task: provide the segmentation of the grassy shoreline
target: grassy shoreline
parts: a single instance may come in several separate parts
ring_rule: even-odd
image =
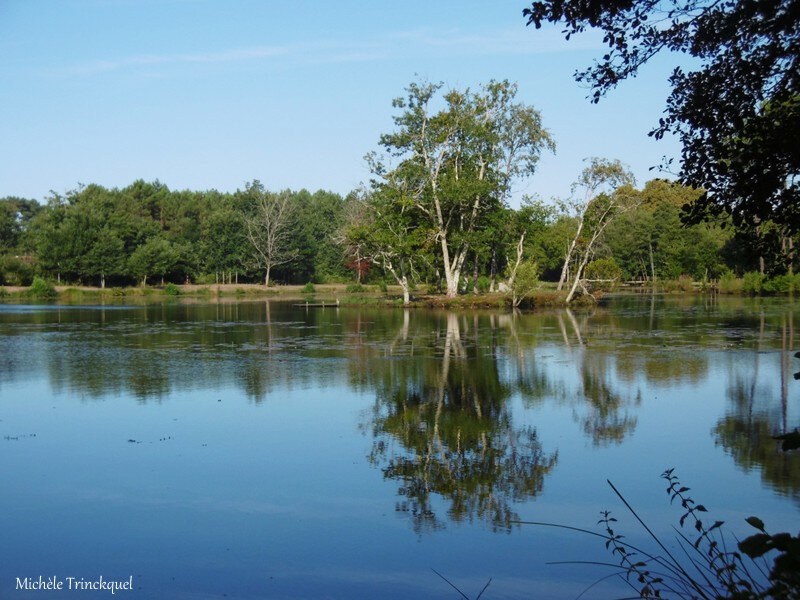
[[[104,303],[141,303],[173,300],[202,302],[212,300],[269,299],[336,302],[343,306],[356,306],[361,305],[394,307],[403,306],[400,286],[386,286],[334,283],[330,284],[280,285],[266,287],[262,284],[243,283],[239,284],[168,284],[164,286],[108,287],[61,285],[49,285],[49,293],[41,294],[26,286],[0,286],[0,302],[53,301],[66,304]],[[794,293],[796,287],[793,280],[786,285],[769,285],[769,280],[760,280],[756,286],[745,278],[714,282],[695,282],[687,278],[665,280],[634,286],[624,286],[618,290],[632,293],[705,294],[711,293],[740,296],[785,295]],[[442,294],[417,292],[412,294],[411,308],[491,309],[510,310],[511,302],[508,294],[497,292],[469,293],[450,298]],[[545,282],[528,297],[520,308],[527,309],[566,307],[566,291],[557,291],[553,283]],[[578,296],[569,306],[591,306],[597,302],[592,296]]]
[[[53,286],[51,295],[33,295],[30,287],[18,286],[0,286],[0,301],[9,302],[53,301],[70,304],[93,303],[122,303],[159,302],[167,300],[192,301],[258,299],[337,302],[342,306],[356,306],[360,305],[402,307],[402,293],[399,286],[389,286],[383,291],[374,286],[363,286],[354,292],[352,285],[340,284],[315,284],[312,291],[305,285],[286,285],[266,287],[259,284],[199,284],[169,285],[162,287],[103,288],[88,286],[73,286],[59,285]],[[413,293],[410,308],[459,308],[510,309],[510,297],[504,293],[465,294],[452,299],[441,294]],[[533,293],[527,301],[527,308],[552,307],[565,307],[566,292],[558,292],[554,289],[544,288]],[[591,299],[576,304],[592,304]]]

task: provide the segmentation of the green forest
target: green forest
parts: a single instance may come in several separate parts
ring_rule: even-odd
[[[373,283],[399,285],[406,303],[415,290],[452,297],[465,293],[508,292],[515,307],[543,281],[555,282],[567,300],[625,282],[691,289],[693,282],[712,283],[723,291],[790,292],[799,286],[793,274],[794,242],[790,230],[767,220],[755,224],[739,222],[723,213],[689,225],[686,217],[704,196],[703,190],[656,178],[639,186],[621,160],[587,158],[585,169],[576,175],[570,198],[544,200],[535,196],[514,197],[515,185],[531,176],[548,177],[537,169],[541,155],[557,148],[537,109],[516,101],[516,84],[492,81],[476,90],[445,90],[443,84],[410,83],[405,96],[393,101],[395,130],[380,137],[378,149],[367,154],[372,181],[345,196],[327,191],[270,191],[256,179],[234,192],[173,190],[161,182],[137,180],[122,189],[91,184],[39,201],[12,197],[0,198],[0,284],[27,287],[37,275],[59,284],[98,286],[243,283]]]
[[[287,261],[275,268],[275,282],[288,283],[355,281],[359,278],[374,281],[388,277],[382,268],[372,266],[344,236],[349,217],[362,208],[362,200],[355,192],[345,197],[325,190],[268,192],[256,181],[235,192],[172,190],[159,182],[136,181],[121,190],[91,184],[64,195],[52,195],[43,205],[33,200],[9,197],[0,199],[0,245],[3,285],[28,285],[36,274],[59,282],[90,285],[131,285],[144,282],[263,282],[264,274],[247,231],[247,221],[254,218],[259,198],[286,198],[289,204]],[[618,268],[624,280],[676,279],[683,275],[698,280],[765,269],[767,273],[784,274],[790,267],[789,240],[767,227],[760,231],[737,231],[724,221],[684,227],[681,221],[682,206],[696,196],[698,192],[665,180],[653,179],[641,187],[624,190],[637,204],[610,224],[593,253],[593,262]],[[476,233],[481,238],[468,252],[462,287],[470,291],[474,285],[487,291],[492,282],[499,283],[513,262],[519,237],[524,233],[524,257],[537,261],[543,279],[557,282],[567,247],[576,233],[578,218],[558,206],[527,198],[517,210],[501,203]],[[434,256],[419,255],[419,282],[439,286],[442,272]]]
[[[394,282],[390,272],[369,259],[362,246],[346,236],[354,214],[364,210],[364,199],[356,192],[345,197],[325,190],[268,192],[256,181],[235,192],[171,190],[163,183],[138,181],[120,190],[89,184],[65,195],[52,195],[43,204],[27,199],[8,197],[0,199],[0,276],[4,285],[28,285],[37,274],[57,282],[98,286],[173,283],[264,282],[265,270],[248,235],[248,222],[256,219],[259,200],[287,202],[285,261],[273,268],[275,283],[378,281]],[[651,180],[638,189],[632,186],[615,192],[628,194],[635,205],[611,222],[593,250],[591,265],[626,280],[716,279],[758,271],[779,276],[791,269],[791,240],[768,226],[759,231],[738,231],[725,221],[688,226],[681,223],[682,206],[698,195],[696,191],[662,179]],[[527,198],[515,209],[499,201],[475,233],[476,241],[467,251],[460,292],[495,289],[515,263],[518,243],[522,237],[524,260],[536,261],[543,280],[558,281],[568,247],[575,236],[579,218],[562,206]],[[433,249],[417,254],[414,275],[417,281],[435,289],[444,289],[443,270]]]

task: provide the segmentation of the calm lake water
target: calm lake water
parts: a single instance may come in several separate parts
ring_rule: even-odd
[[[671,541],[681,511],[669,505],[661,472],[672,466],[693,495],[740,537],[752,532],[742,519],[756,513],[771,531],[797,530],[800,512],[800,455],[782,452],[771,436],[800,426],[800,360],[793,357],[800,305],[787,300],[631,296],[610,298],[594,310],[512,314],[357,308],[300,309],[284,302],[71,307],[0,305],[0,598],[111,597],[109,592],[40,592],[15,590],[17,577],[133,580],[134,592],[117,592],[120,598],[459,598],[433,568],[473,598],[492,577],[484,598],[572,598],[609,571],[602,566],[545,564],[568,560],[613,561],[602,540],[564,530],[512,523],[517,520],[545,521],[595,529],[600,510],[613,510],[628,541],[648,545],[641,530],[605,482],[610,478],[653,529]],[[586,595],[599,598],[630,593],[612,578]]]

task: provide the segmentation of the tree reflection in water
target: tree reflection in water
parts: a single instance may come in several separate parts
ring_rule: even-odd
[[[765,315],[761,313],[758,339],[753,356],[752,376],[748,377],[737,374],[733,376],[727,393],[731,406],[729,413],[719,421],[713,431],[716,444],[721,446],[745,472],[754,469],[760,470],[762,480],[772,488],[800,503],[800,453],[796,450],[786,452],[781,449],[781,441],[774,439],[776,435],[786,434],[788,430],[788,383],[791,376],[791,355],[794,345],[793,314],[790,310],[783,314],[781,320],[780,382],[779,405],[769,385],[761,384],[759,376],[763,341],[765,330]]]
[[[537,495],[557,456],[543,450],[535,430],[519,422],[539,410],[558,405],[572,412],[578,428],[594,446],[625,444],[637,427],[637,412],[657,402],[654,390],[679,386],[689,394],[714,378],[720,364],[736,365],[726,377],[729,401],[727,414],[709,426],[716,442],[745,470],[758,469],[767,485],[800,501],[800,458],[797,451],[784,453],[773,436],[789,432],[799,424],[792,396],[792,375],[800,366],[794,357],[793,302],[729,299],[707,306],[696,298],[623,298],[589,312],[545,311],[534,313],[448,313],[357,308],[300,311],[287,302],[272,301],[83,309],[48,307],[33,311],[15,308],[0,312],[0,385],[39,377],[53,392],[88,400],[128,394],[140,402],[160,402],[177,393],[241,394],[254,403],[281,398],[277,391],[339,387],[344,391],[376,398],[365,424],[374,436],[372,459],[403,492],[398,508],[413,514],[418,528],[441,526],[448,519],[480,519],[507,530],[515,502]],[[641,407],[638,388],[644,384],[651,391]],[[532,410],[525,414],[511,411],[517,401]]]
[[[370,461],[381,468],[385,478],[400,482],[396,510],[409,513],[416,532],[444,527],[435,496],[444,501],[448,518],[458,522],[477,518],[487,521],[494,530],[510,530],[512,521],[518,518],[512,504],[536,496],[542,489],[545,476],[554,468],[558,455],[544,453],[534,427],[516,427],[506,404],[512,390],[501,382],[494,344],[488,353],[476,343],[464,343],[457,315],[448,314],[435,332],[436,344],[416,344],[414,360],[407,358],[401,362],[388,361],[369,422],[374,438]],[[409,344],[407,320],[401,333]]]
[[[641,402],[641,395],[637,393],[633,400],[627,399],[608,382],[608,369],[605,355],[593,355],[591,359],[585,356],[583,360],[581,372],[583,394],[586,401],[588,410],[581,420],[584,433],[591,439],[594,446],[622,443],[626,437],[633,432],[638,422],[637,417],[629,415],[626,407],[631,404],[638,406]]]
[[[632,404],[637,406],[642,402],[639,391],[632,400],[616,389],[610,378],[612,372],[609,352],[589,352],[585,347],[585,340],[577,319],[569,308],[557,315],[560,330],[568,352],[579,364],[580,397],[585,401],[585,414],[575,413],[575,418],[580,421],[584,432],[592,441],[593,446],[622,443],[627,435],[633,432],[638,422],[637,417],[629,415],[627,407]],[[568,333],[565,320],[569,322],[580,353],[577,357],[573,352],[573,336]]]

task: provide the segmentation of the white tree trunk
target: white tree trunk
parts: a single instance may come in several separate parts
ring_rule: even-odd
[[[452,298],[456,297],[458,293],[458,285],[460,277],[460,270],[455,269],[455,261],[451,262],[451,260],[445,232],[440,231],[439,235],[443,259],[446,284],[446,293],[447,297]]]
[[[513,285],[516,275],[517,271],[522,260],[523,254],[523,245],[525,236],[525,232],[523,232],[517,244],[516,250],[517,254],[515,263],[513,268],[510,274],[507,284],[509,288],[513,289]]]
[[[572,300],[583,275],[583,272],[589,260],[591,253],[589,248],[586,252],[583,257],[583,258],[576,271],[572,286],[567,296],[566,301],[567,305]]]
[[[410,290],[407,278],[404,274],[401,279],[400,284],[402,289],[403,297],[403,305],[410,305]]]
[[[557,286],[557,291],[561,291],[567,280],[567,275],[571,258],[583,228],[584,222],[583,216],[581,216],[577,231],[567,251],[559,282]]]
[[[401,288],[403,296],[403,304],[406,305],[410,304],[410,284],[406,272],[406,268],[403,260],[400,260],[399,273],[395,268],[391,261],[391,259],[384,257],[380,262],[373,258],[373,262],[378,262],[387,270],[391,273]]]

